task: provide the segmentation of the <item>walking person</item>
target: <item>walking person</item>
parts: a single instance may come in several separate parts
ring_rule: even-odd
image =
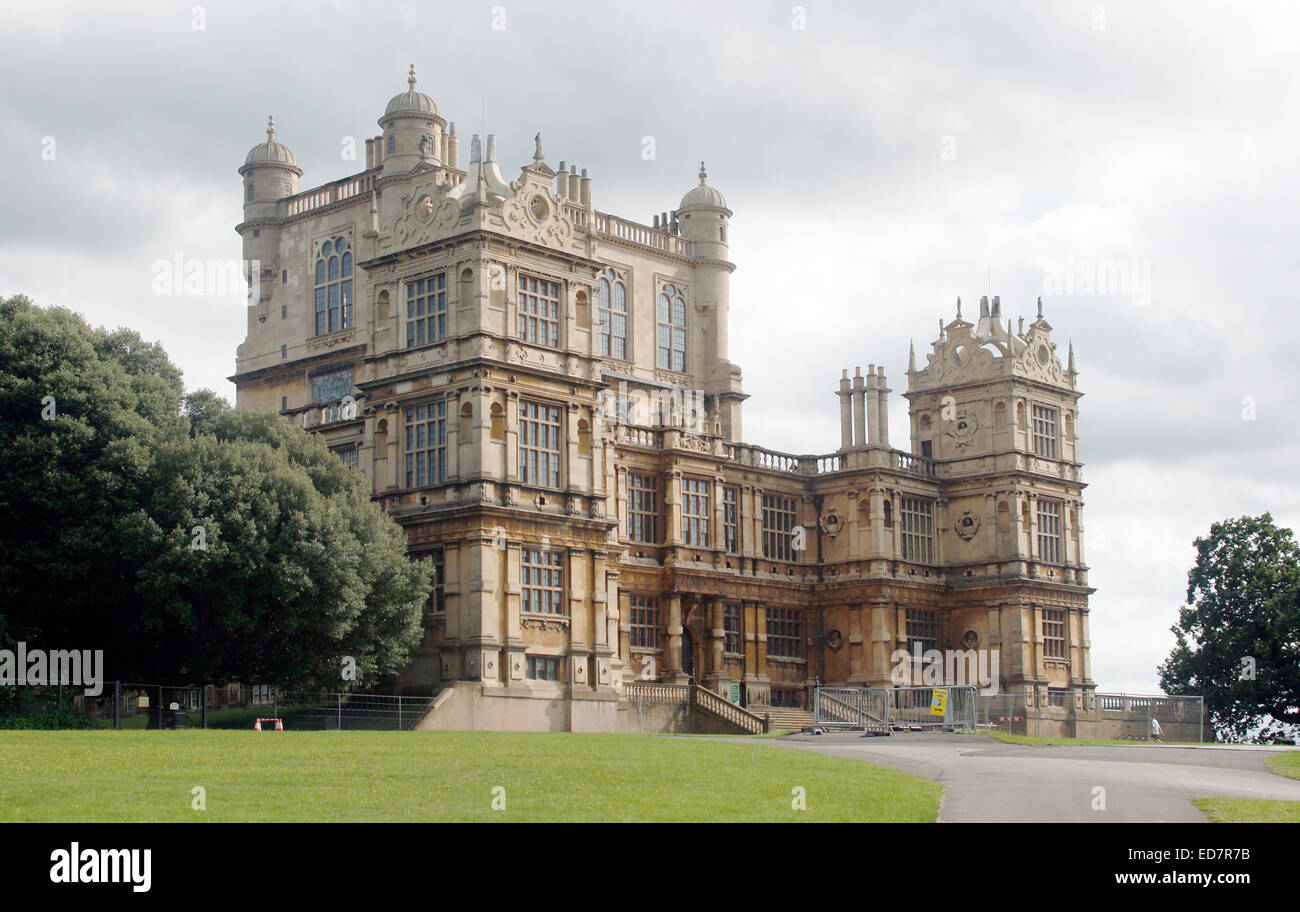
[[[1157,717],[1151,716],[1151,728],[1150,739],[1153,741],[1160,742],[1163,733]]]

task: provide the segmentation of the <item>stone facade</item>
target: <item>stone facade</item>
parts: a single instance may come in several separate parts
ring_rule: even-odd
[[[741,370],[727,358],[730,211],[704,170],[675,210],[641,224],[596,210],[586,170],[546,164],[539,135],[530,161],[508,182],[500,173],[494,137],[473,137],[464,169],[454,128],[416,87],[413,67],[408,89],[391,100],[359,174],[299,192],[300,170],[272,127],[244,163],[243,242],[255,290],[233,380],[241,408],[273,410],[313,431],[372,481],[375,499],[407,530],[411,553],[436,557],[440,572],[420,654],[398,681],[401,692],[428,693],[470,681],[479,695],[512,699],[508,727],[602,727],[627,681],[698,682],[753,707],[805,705],[814,682],[883,685],[902,674],[920,683],[924,662],[895,654],[912,646],[997,651],[1001,686],[1033,705],[1092,700],[1074,355],[1063,366],[1042,313],[1026,328],[1003,323],[998,298],[982,301],[979,322],[943,322],[924,365],[908,364],[910,453],[890,448],[886,374],[874,365],[839,380],[841,447],[821,456],[781,454],[743,443]]]

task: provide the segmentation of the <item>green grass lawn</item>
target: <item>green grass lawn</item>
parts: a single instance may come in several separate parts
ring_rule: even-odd
[[[1230,798],[1229,797],[1195,799],[1193,803],[1210,817],[1214,823],[1300,823],[1300,802],[1283,800]]]
[[[1271,755],[1266,758],[1266,763],[1273,772],[1289,778],[1300,779],[1300,751],[1294,750]]]
[[[760,742],[721,742],[649,735],[545,734],[464,732],[271,732],[193,730],[185,731],[0,731],[0,821],[935,821],[942,789],[937,783],[860,761],[785,749]],[[207,811],[192,810],[190,793],[197,785],[205,789]],[[493,810],[494,789],[504,789],[505,811]],[[807,810],[793,810],[794,789],[802,789]]]

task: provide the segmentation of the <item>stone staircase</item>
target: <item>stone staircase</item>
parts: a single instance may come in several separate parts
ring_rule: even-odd
[[[751,707],[750,711],[760,716],[770,716],[770,732],[797,732],[812,728],[813,716],[810,711],[799,709],[785,708]]]

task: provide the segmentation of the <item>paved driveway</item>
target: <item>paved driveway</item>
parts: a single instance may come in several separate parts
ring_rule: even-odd
[[[1009,744],[981,735],[901,734],[890,737],[864,737],[859,734],[835,733],[820,736],[796,735],[768,742],[789,749],[803,749],[882,764],[941,782],[946,789],[939,822],[1207,822],[1207,818],[1190,801],[1197,797],[1273,798],[1300,801],[1300,781],[1273,774],[1264,763],[1268,754],[1298,748],[1241,746],[1180,747],[1171,745],[1095,746],[1029,746]],[[1093,809],[1096,787],[1104,788],[1104,809]]]

